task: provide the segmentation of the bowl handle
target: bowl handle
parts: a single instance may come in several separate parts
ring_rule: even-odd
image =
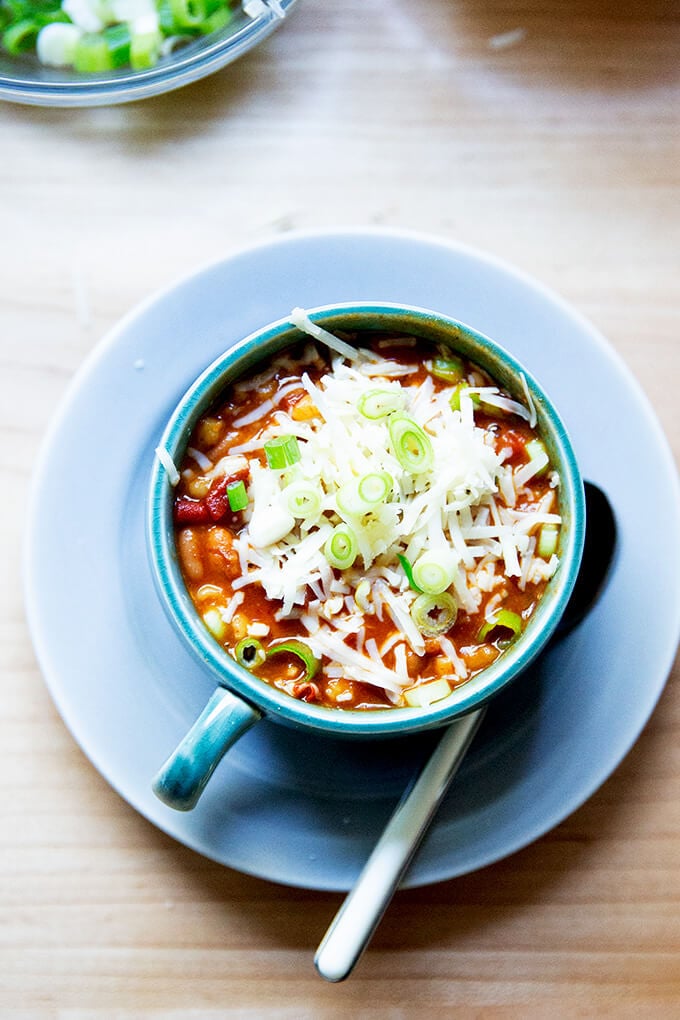
[[[219,687],[213,694],[199,717],[154,778],[152,788],[157,797],[167,805],[179,811],[190,811],[196,804],[215,769],[228,749],[253,725],[262,718],[262,713],[224,688]]]

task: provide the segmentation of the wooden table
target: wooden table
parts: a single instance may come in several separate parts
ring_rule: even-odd
[[[619,769],[583,807],[540,841],[496,865],[461,879],[398,895],[356,973],[344,985],[328,986],[312,970],[312,953],[341,897],[279,887],[208,862],[155,830],[110,789],[66,732],[39,674],[24,618],[20,584],[22,532],[29,479],[41,438],[70,378],[105,330],[154,289],[229,251],[295,228],[381,224],[431,232],[489,250],[559,291],[605,333],[649,395],[677,457],[680,451],[677,347],[680,303],[680,11],[671,1],[571,0],[565,4],[436,0],[302,0],[288,22],[258,50],[213,77],[173,94],[124,107],[64,111],[2,105],[1,127],[2,475],[0,510],[3,539],[1,761],[3,780],[0,885],[0,1017],[20,1020],[283,1018],[460,1016],[465,1017],[674,1017],[680,1015],[680,679],[677,665],[650,723]]]

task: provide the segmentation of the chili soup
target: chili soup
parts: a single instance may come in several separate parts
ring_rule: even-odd
[[[481,367],[449,349],[404,333],[328,333],[299,310],[294,322],[308,337],[274,357],[263,372],[232,382],[194,428],[181,463],[166,465],[175,483],[173,528],[182,575],[193,603],[211,634],[237,662],[291,697],[332,709],[372,710],[427,706],[442,700],[497,659],[525,629],[560,561],[559,478],[537,427],[536,412],[526,384],[522,401],[505,390]]]

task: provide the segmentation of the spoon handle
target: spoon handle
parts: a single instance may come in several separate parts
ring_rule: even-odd
[[[348,976],[368,944],[427,829],[476,732],[485,710],[481,708],[452,723],[445,731],[434,751],[414,781],[406,791],[366,863],[355,885],[346,898],[319,946],[314,961],[319,974],[328,981],[337,982]]]

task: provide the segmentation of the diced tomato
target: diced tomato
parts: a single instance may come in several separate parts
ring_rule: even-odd
[[[243,480],[247,484],[250,474],[249,466],[245,465],[241,470],[234,471],[226,477],[225,484],[228,486],[235,482]]]
[[[297,683],[293,688],[293,696],[299,700],[302,700],[308,703],[315,702],[320,700],[320,692],[318,686],[314,683],[310,681]]]
[[[495,437],[495,446],[498,451],[509,447],[512,451],[512,459],[524,455],[527,439],[525,435],[511,427],[507,427],[500,430]]]
[[[174,517],[176,522],[180,524],[191,524],[202,523],[210,520],[210,515],[205,500],[196,500],[182,495],[175,500],[174,509]]]
[[[246,481],[249,475],[249,470],[245,469],[216,480],[206,496],[198,500],[183,496],[176,497],[174,508],[174,516],[177,523],[184,524],[191,524],[220,521],[228,514],[232,514],[227,493],[228,486],[237,481],[241,480]]]
[[[209,516],[215,522],[219,521],[230,509],[227,491],[227,478],[225,477],[212,486],[209,492],[205,498],[205,502]]]

